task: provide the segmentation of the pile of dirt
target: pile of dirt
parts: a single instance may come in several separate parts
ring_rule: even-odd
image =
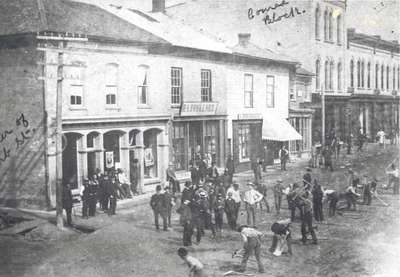
[[[65,228],[63,229],[65,230],[60,230],[53,224],[48,222],[44,222],[39,225],[28,232],[27,231],[24,235],[25,239],[32,241],[43,241],[64,240],[68,240],[79,235],[79,233],[73,229]]]

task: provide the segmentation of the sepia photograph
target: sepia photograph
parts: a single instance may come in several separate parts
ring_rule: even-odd
[[[400,0],[0,0],[0,277],[214,277],[235,276],[286,277],[400,277]]]

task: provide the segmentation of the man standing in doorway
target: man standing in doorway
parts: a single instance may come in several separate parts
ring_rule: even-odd
[[[289,158],[289,154],[288,150],[287,150],[285,145],[282,145],[281,149],[279,151],[279,156],[281,163],[281,169],[282,171],[286,171],[286,164]]]

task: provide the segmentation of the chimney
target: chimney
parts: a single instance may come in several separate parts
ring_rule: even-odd
[[[152,12],[164,12],[165,10],[165,0],[152,0]]]
[[[242,46],[246,47],[249,43],[251,35],[250,33],[239,33],[238,36],[238,41],[240,46]]]

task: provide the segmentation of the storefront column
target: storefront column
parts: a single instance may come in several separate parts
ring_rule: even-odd
[[[98,139],[98,144],[96,154],[96,159],[98,160],[99,164],[99,168],[104,175],[104,148],[103,133],[100,133]]]
[[[136,134],[136,148],[137,158],[139,162],[139,172],[138,189],[139,193],[143,193],[144,191],[144,147],[143,130],[139,130],[141,131]]]
[[[83,134],[77,142],[78,143],[77,148],[78,152],[77,167],[77,173],[78,179],[77,177],[78,185],[78,189],[82,184],[82,182],[84,178],[88,178],[87,154],[86,145],[87,147],[87,134]]]
[[[169,165],[169,145],[168,140],[169,142],[168,134],[165,132],[161,132],[158,136],[158,145],[157,149],[158,153],[157,158],[158,156],[158,175],[160,179],[161,183],[164,183],[166,179],[166,171]]]
[[[123,170],[128,178],[129,178],[130,174],[129,154],[129,132],[127,131],[121,136],[120,141],[120,152],[121,154],[120,165]]]
[[[225,141],[226,143],[225,134],[225,120],[219,120],[219,132],[218,137],[219,135],[218,141],[219,139],[219,166],[225,168],[225,164],[226,160],[225,155]]]

